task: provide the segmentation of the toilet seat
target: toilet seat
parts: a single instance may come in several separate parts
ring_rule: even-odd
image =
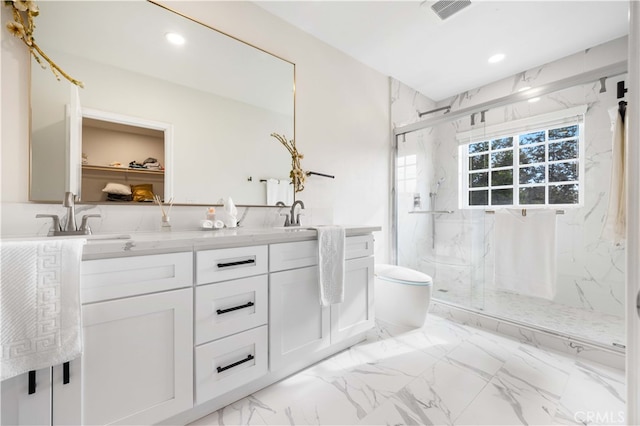
[[[432,286],[433,282],[432,277],[424,273],[400,266],[387,264],[375,264],[374,274],[378,279],[391,282],[408,285],[423,286]]]

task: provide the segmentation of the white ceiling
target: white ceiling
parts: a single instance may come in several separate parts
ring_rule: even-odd
[[[417,90],[433,100],[438,101],[623,36],[628,33],[628,0],[583,1],[508,1],[472,0],[472,4],[444,21],[431,10],[432,1],[260,1],[255,2],[264,9],[382,73],[390,76]],[[498,52],[504,53],[507,59],[497,64],[489,64],[487,58]]]
[[[207,92],[253,105],[287,115],[293,115],[293,88],[294,68],[291,64],[181,16],[147,1],[40,1],[35,36],[41,48],[56,58],[59,52],[163,80],[195,90]],[[166,42],[164,35],[168,32],[178,32],[187,39],[185,45],[177,47]],[[86,79],[82,74],[76,75],[72,68],[69,72],[75,77],[87,84],[87,90],[97,82]],[[164,1],[167,7],[179,6],[179,2]],[[59,65],[65,68],[65,61],[61,61]],[[144,25],[140,24],[144,16]]]

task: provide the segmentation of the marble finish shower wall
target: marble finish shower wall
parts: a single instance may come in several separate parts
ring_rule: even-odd
[[[607,206],[611,168],[611,123],[609,109],[617,107],[616,83],[627,76],[622,75],[606,79],[606,92],[602,93],[600,82],[574,87],[545,96],[537,103],[522,102],[487,111],[485,123],[480,123],[477,114],[474,129],[585,104],[589,107],[585,119],[585,204],[574,209],[564,209],[566,214],[557,216],[557,290],[554,302],[623,317],[624,283],[624,248],[600,237]],[[462,292],[469,298],[469,305],[481,304],[482,286],[490,290],[493,286],[494,252],[493,226],[494,216],[480,211],[459,210],[458,148],[455,134],[472,128],[470,117],[465,118],[423,130],[421,152],[433,158],[422,163],[431,168],[421,172],[430,176],[429,186],[444,176],[437,198],[437,210],[454,210],[453,215],[436,215],[436,238],[435,249],[432,241],[430,217],[402,217],[404,199],[400,196],[399,217],[403,222],[399,234],[400,262],[434,274],[436,289],[443,287],[450,292]],[[526,86],[535,87],[625,60],[627,44],[625,37],[477,89],[471,90],[441,102],[437,106],[451,105],[454,111],[511,94]],[[446,293],[435,295],[447,300]]]

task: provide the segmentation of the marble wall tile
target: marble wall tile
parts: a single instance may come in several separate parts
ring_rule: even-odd
[[[79,225],[83,214],[101,214],[100,218],[90,219],[89,223],[93,233],[103,233],[154,232],[159,230],[161,222],[161,212],[157,205],[149,204],[128,206],[124,209],[123,206],[103,204],[99,205],[79,204],[76,208],[76,220]],[[61,204],[15,203],[2,203],[2,234],[4,238],[11,237],[46,236],[51,226],[51,219],[35,219],[36,214],[57,214],[62,220],[66,215],[66,210]],[[289,208],[263,207],[238,207],[238,218],[241,227],[256,228],[283,226],[284,218],[280,215],[289,212]],[[199,230],[199,221],[205,218],[206,206],[173,206],[170,212],[172,231],[192,231]],[[302,212],[301,221],[302,225],[320,225],[333,223],[332,208],[308,207]],[[217,209],[223,209],[220,205]]]

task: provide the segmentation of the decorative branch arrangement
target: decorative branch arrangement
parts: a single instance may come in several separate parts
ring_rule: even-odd
[[[46,65],[43,60],[47,62],[52,72],[59,82],[61,76],[79,87],[85,87],[82,82],[73,78],[66,73],[50,58],[45,54],[37,44],[34,39],[35,23],[34,18],[39,15],[39,9],[34,0],[5,0],[5,6],[12,7],[14,21],[7,23],[7,30],[14,36],[22,40],[29,49],[31,54],[42,68],[46,70]]]
[[[303,159],[303,155],[298,152],[294,140],[287,141],[286,137],[284,135],[280,135],[276,133],[272,133],[271,136],[277,139],[289,152],[292,158],[292,169],[290,173],[290,177],[294,186],[294,192],[299,192],[303,191],[306,174],[302,169],[300,164],[300,160]]]

